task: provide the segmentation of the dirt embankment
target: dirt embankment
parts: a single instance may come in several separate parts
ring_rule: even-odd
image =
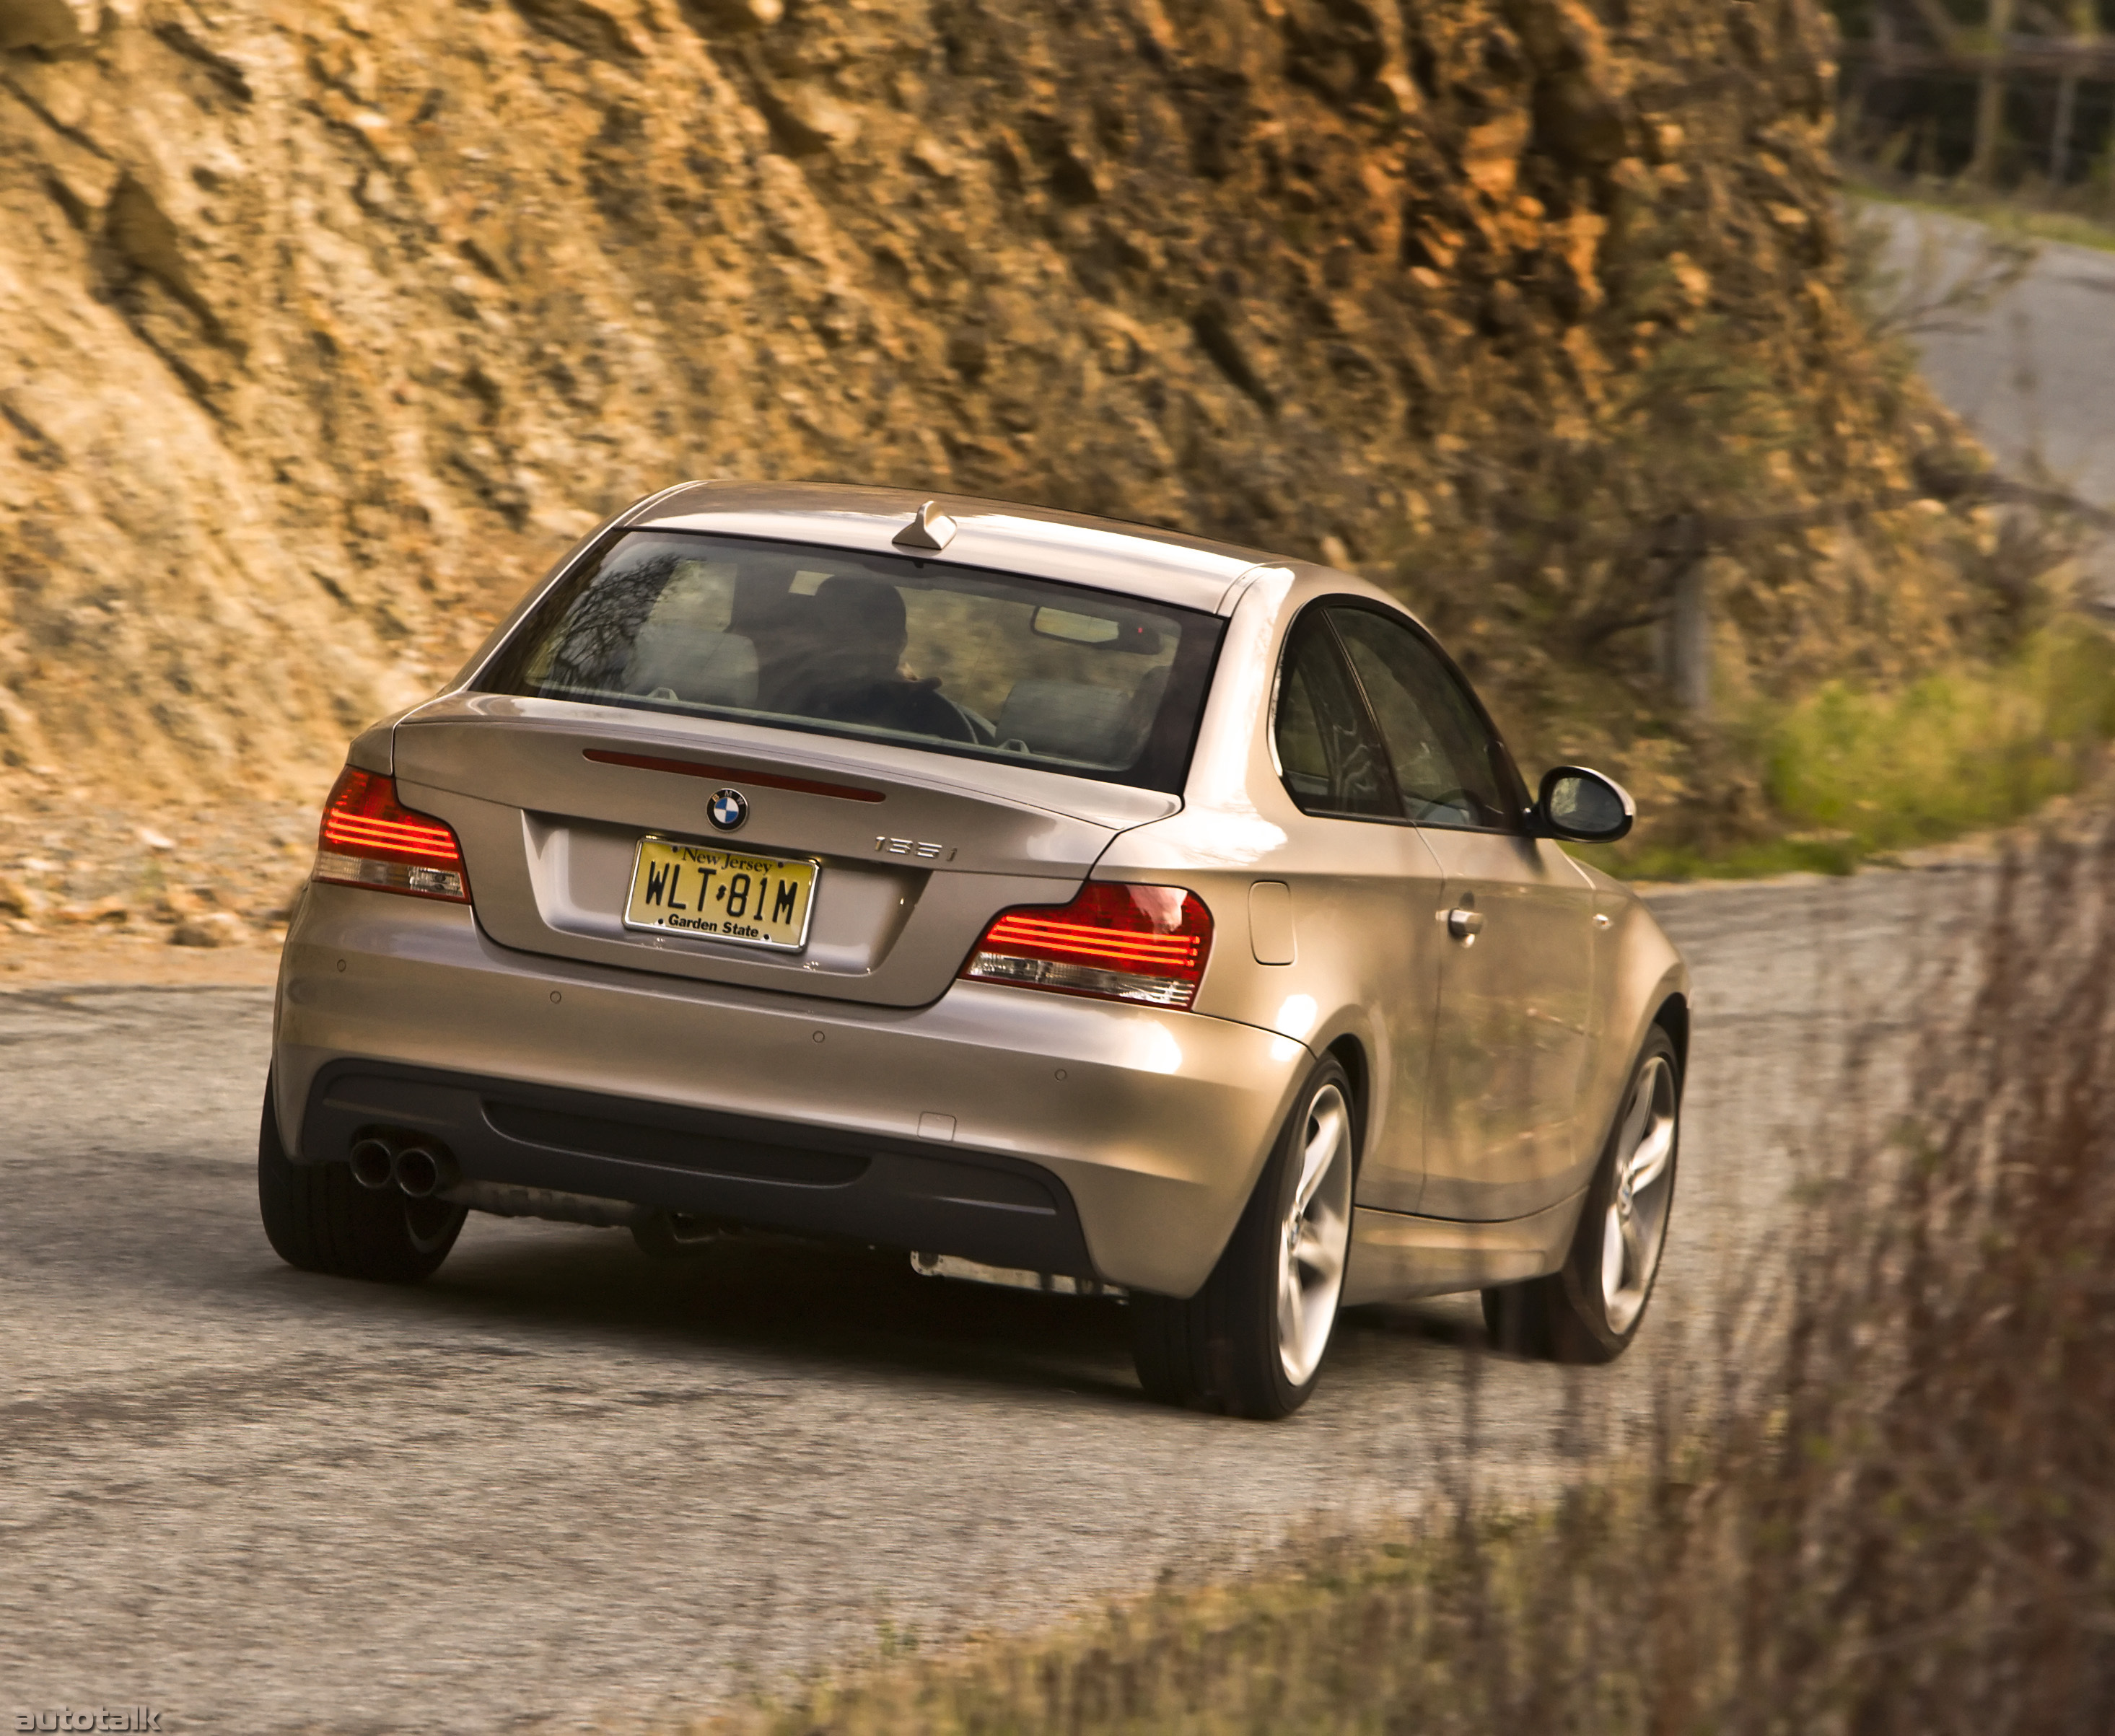
[[[1099,0],[1065,8],[891,0],[853,7],[786,0],[0,0],[0,797],[48,830],[91,791],[140,805],[317,796],[349,731],[443,673],[555,552],[625,497],[688,474],[865,477],[1045,501],[1190,526],[1397,573],[1500,687],[1622,644],[1624,584],[1663,585],[1664,562],[1523,558],[1505,497],[1514,479],[1564,474],[1548,511],[1608,502],[1626,524],[1766,490],[1774,507],[1899,484],[1933,432],[1850,317],[1826,158],[1828,30],[1805,1]],[[1876,569],[1824,537],[1762,584],[1736,630],[1765,674],[1837,658]],[[1956,630],[1948,598],[1890,593],[1882,635],[1915,646]],[[1558,603],[1492,566],[1493,537],[1559,586]],[[1668,404],[1737,407],[1663,424]]]

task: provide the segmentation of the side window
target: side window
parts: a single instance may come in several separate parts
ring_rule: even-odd
[[[1388,774],[1386,758],[1372,734],[1358,699],[1348,681],[1327,624],[1312,611],[1296,625],[1283,666],[1273,721],[1276,745],[1286,786],[1303,813],[1352,818],[1397,818],[1402,808]]]
[[[1420,825],[1443,828],[1518,830],[1521,822],[1502,749],[1456,677],[1422,638],[1405,624],[1366,608],[1335,607],[1329,611],[1386,744],[1406,815]]]

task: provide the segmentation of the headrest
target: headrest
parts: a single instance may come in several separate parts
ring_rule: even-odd
[[[899,648],[907,636],[906,613],[901,594],[895,587],[875,579],[840,575],[824,579],[813,594],[816,623],[829,637],[880,641]]]

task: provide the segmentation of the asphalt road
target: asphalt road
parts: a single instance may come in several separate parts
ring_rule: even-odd
[[[2030,268],[2016,286],[1986,309],[1920,322],[1912,334],[1926,379],[2013,476],[2047,477],[2099,505],[2115,509],[2115,252],[2041,241]],[[1883,225],[1888,238],[1884,262],[1898,280],[1896,296],[1905,307],[1930,308],[1951,286],[1973,274],[1984,255],[1988,231],[1967,220],[1892,205],[1870,204],[1860,213]],[[2115,552],[2104,547],[2092,559],[2098,589],[2115,602]]]
[[[727,1248],[689,1268],[649,1263],[622,1233],[475,1218],[438,1278],[408,1293],[300,1275],[275,1260],[256,1223],[250,1173],[269,1006],[258,991],[99,989],[0,996],[0,1717],[63,1706],[152,1705],[171,1730],[489,1729],[663,1720],[911,1629],[929,1641],[985,1628],[1036,1624],[1104,1596],[1253,1560],[1291,1537],[1443,1500],[1467,1473],[1487,1492],[1532,1496],[1592,1455],[1641,1450],[1658,1395],[1709,1389],[1720,1332],[1800,1244],[1791,1180],[1886,1118],[1889,1088],[1847,1084],[1861,1036],[1877,1036],[1884,1079],[1992,881],[1961,868],[1679,893],[1660,907],[1698,971],[1699,1007],[1681,1182],[1668,1267],[1640,1345],[1612,1369],[1569,1372],[1492,1356],[1473,1306],[1457,1300],[1351,1317],[1317,1399],[1287,1424],[1249,1425],[1154,1408],[1136,1392],[1116,1304],[1019,1295],[919,1278],[897,1262],[783,1245]]]

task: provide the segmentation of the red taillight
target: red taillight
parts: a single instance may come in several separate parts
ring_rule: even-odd
[[[989,925],[960,974],[965,979],[1002,983],[1072,994],[1182,1009],[1191,1005],[1209,953],[1212,923],[1209,912],[1199,897],[1180,888],[1090,882],[1069,905],[1020,908],[1003,913]]]
[[[467,903],[470,896],[461,852],[455,834],[445,822],[400,805],[392,777],[347,766],[341,774],[325,806],[319,830],[314,879]]]

